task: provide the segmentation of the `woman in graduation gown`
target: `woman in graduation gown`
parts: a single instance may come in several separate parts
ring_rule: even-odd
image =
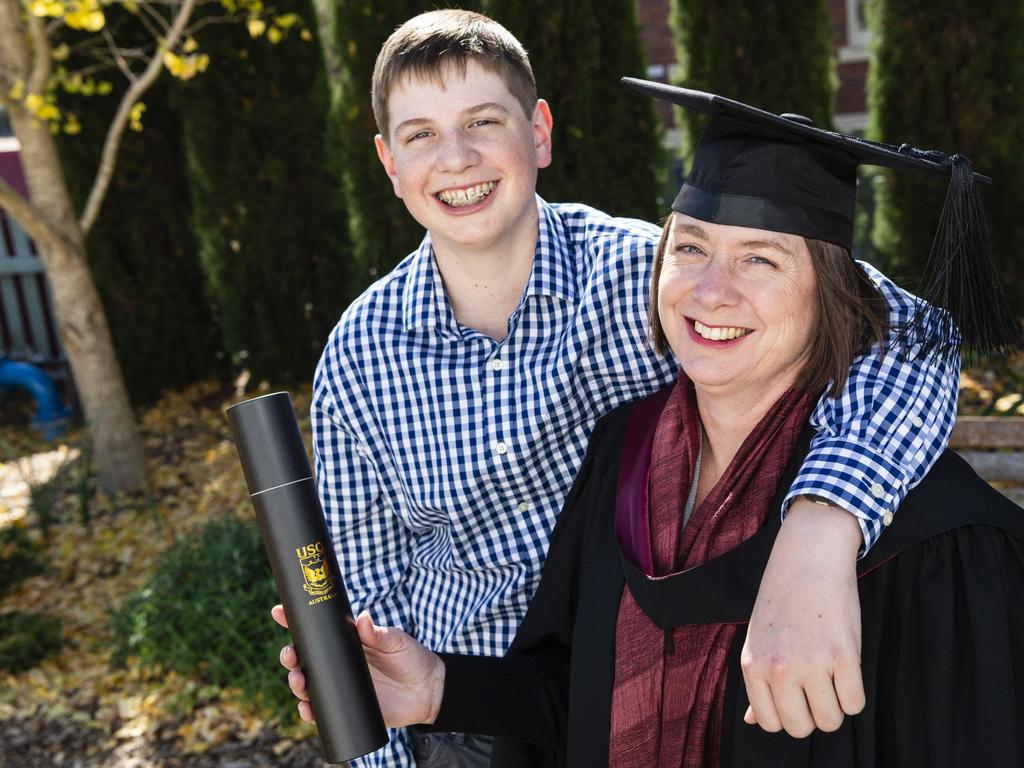
[[[777,116],[708,94],[632,80],[633,88],[712,115],[662,238],[652,286],[651,342],[684,362],[675,386],[606,415],[592,433],[587,455],[553,535],[540,586],[508,655],[501,659],[430,653],[400,630],[376,628],[365,614],[357,622],[388,725],[429,724],[434,730],[494,734],[493,766],[645,767],[824,766],[831,768],[887,766],[1024,766],[1024,511],[990,488],[957,455],[947,452],[900,507],[883,537],[858,564],[865,707],[835,730],[799,738],[751,725],[741,656],[746,628],[781,519],[782,500],[809,447],[812,397],[830,381],[838,392],[852,358],[885,336],[883,303],[866,274],[849,258],[856,165],[861,162],[930,170],[952,176],[936,257],[946,266],[935,285],[949,311],[921,311],[886,354],[948,354],[960,343],[951,316],[975,349],[1005,349],[1015,333],[996,302],[993,273],[980,245],[973,173],[965,159],[870,143],[821,131],[796,116]],[[987,308],[988,320],[959,312],[972,304]],[[947,342],[923,349],[917,340],[937,335]]]

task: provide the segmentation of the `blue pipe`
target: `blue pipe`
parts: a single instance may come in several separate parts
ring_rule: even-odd
[[[51,377],[36,366],[27,363],[12,361],[0,357],[0,388],[19,387],[28,391],[36,401],[37,406],[35,416],[30,426],[41,431],[45,440],[52,440],[60,436],[65,430],[71,410],[60,402],[55,385]]]

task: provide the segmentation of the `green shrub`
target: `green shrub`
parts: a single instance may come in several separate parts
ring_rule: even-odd
[[[44,569],[36,547],[25,528],[18,526],[8,526],[0,531],[0,597],[4,596],[15,584],[27,578],[42,573]]]
[[[62,641],[61,630],[62,624],[59,619],[38,614],[19,612],[8,612],[0,614],[0,670],[20,671],[33,666],[46,657],[59,650]]]
[[[112,614],[115,664],[124,664],[131,655],[145,666],[201,677],[206,684],[240,688],[245,699],[282,715],[295,710],[277,658],[287,636],[269,619],[269,607],[279,601],[256,525],[228,519],[208,524],[196,539],[182,539],[163,554],[149,582]]]

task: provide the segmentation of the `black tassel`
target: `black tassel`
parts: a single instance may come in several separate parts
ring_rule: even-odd
[[[981,202],[970,161],[963,155],[942,158],[951,166],[951,179],[923,280],[920,302],[912,320],[900,330],[900,341],[925,355],[949,358],[955,355],[963,342],[965,358],[969,365],[984,357],[1008,355],[1021,346],[1020,331],[999,284],[992,258],[987,229]]]

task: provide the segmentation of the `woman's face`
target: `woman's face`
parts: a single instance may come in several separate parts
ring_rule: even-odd
[[[659,316],[666,338],[684,370],[700,391],[728,394],[761,390],[774,391],[792,385],[805,362],[817,318],[816,278],[808,248],[802,237],[752,228],[712,224],[676,212],[671,222],[656,297]]]

